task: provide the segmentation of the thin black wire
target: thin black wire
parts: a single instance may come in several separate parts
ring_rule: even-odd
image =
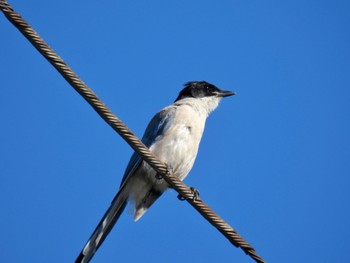
[[[221,218],[199,198],[193,198],[193,191],[177,178],[168,171],[166,164],[157,159],[150,151],[132,132],[122,121],[117,118],[97,96],[72,70],[47,44],[21,16],[13,10],[13,9],[5,0],[0,0],[0,8],[7,18],[33,45],[60,73],[71,85],[93,108],[120,136],[125,139],[130,146],[138,153],[140,157],[144,160],[163,177],[166,182],[182,196],[205,218],[214,226],[235,246],[240,248],[257,262],[262,263],[266,262],[260,257],[259,257],[253,247],[248,243],[227,223]]]

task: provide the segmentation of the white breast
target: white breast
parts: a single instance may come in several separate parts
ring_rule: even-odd
[[[161,160],[165,162],[172,167],[174,174],[182,180],[187,176],[192,167],[197,154],[199,145],[205,125],[206,115],[187,105],[183,105],[176,107],[175,120],[159,140],[149,149]]]

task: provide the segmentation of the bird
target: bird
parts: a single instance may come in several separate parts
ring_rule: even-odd
[[[149,148],[152,153],[167,165],[173,174],[181,180],[185,179],[192,168],[195,161],[207,118],[211,112],[217,108],[221,99],[235,94],[235,92],[223,90],[205,81],[191,81],[186,83],[176,99],[172,104],[164,108],[153,117],[147,127],[142,138],[142,142]],[[146,162],[141,159],[136,152],[134,152],[126,168],[119,190],[110,205],[108,209],[77,258],[75,263],[85,263],[89,262],[114,226],[129,201],[134,205],[134,221],[138,221],[150,207],[170,186],[162,179],[158,177],[156,171]]]

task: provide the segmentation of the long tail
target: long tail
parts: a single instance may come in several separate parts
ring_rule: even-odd
[[[103,242],[117,221],[124,209],[127,203],[127,195],[123,193],[125,188],[121,188],[112,202],[110,206],[96,228],[83,249],[80,254],[76,259],[75,263],[88,263],[94,255],[97,250]]]

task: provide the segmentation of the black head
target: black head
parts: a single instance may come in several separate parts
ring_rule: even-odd
[[[230,96],[235,94],[234,92],[222,90],[212,84],[209,83],[205,81],[193,81],[186,83],[185,86],[175,101],[177,101],[186,98],[193,98],[214,97],[225,97]]]

